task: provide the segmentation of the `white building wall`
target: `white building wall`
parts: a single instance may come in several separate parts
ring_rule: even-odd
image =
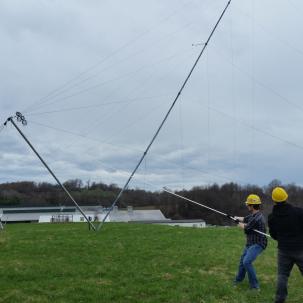
[[[158,224],[172,226],[189,227],[200,228],[204,228],[206,227],[206,223],[204,222],[187,222],[189,223],[182,222],[178,223],[180,222],[169,223],[170,222],[166,223],[160,223]]]

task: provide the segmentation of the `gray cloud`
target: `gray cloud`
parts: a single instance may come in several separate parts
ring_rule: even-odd
[[[0,120],[4,121],[17,110],[24,111],[29,123],[23,130],[41,154],[62,180],[78,178],[122,185],[139,160],[165,114],[201,48],[191,44],[204,42],[226,3],[222,0],[142,1],[136,0],[126,1],[28,1],[6,0],[0,2],[0,37],[1,41],[0,80]],[[302,127],[301,87],[303,46],[300,37],[302,4],[271,0],[264,2],[251,1],[233,1],[179,101],[140,168],[131,185],[157,189],[165,185],[177,188],[216,182],[222,183],[231,181],[264,185],[276,178],[286,182],[303,183],[300,175],[303,140],[299,131]],[[53,182],[51,178],[13,128],[10,124],[0,134],[0,182],[28,180]]]

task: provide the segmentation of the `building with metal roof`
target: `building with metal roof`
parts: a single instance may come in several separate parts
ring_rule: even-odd
[[[40,223],[57,223],[80,222],[85,222],[84,216],[80,213],[76,207],[65,207],[39,207],[17,208],[6,208],[0,209],[0,213],[2,213],[1,221],[7,223],[29,223],[33,222]],[[159,224],[196,227],[205,227],[206,225],[204,220],[173,220],[167,219],[159,209],[134,209],[130,206],[126,209],[119,209],[115,206],[105,222],[124,222],[148,224]],[[93,221],[102,221],[109,209],[98,206],[86,206],[81,208],[86,216]]]

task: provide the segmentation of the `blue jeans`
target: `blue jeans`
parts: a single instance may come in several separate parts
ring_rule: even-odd
[[[250,287],[253,288],[259,288],[259,283],[256,274],[255,270],[252,264],[259,254],[261,254],[264,249],[259,245],[255,244],[245,248],[240,259],[238,273],[235,280],[236,283],[244,280],[247,271]]]

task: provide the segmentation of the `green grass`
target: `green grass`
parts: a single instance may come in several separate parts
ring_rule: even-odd
[[[84,224],[26,224],[6,225],[6,229],[0,233],[0,302],[52,302],[56,303],[65,302],[147,302],[184,303],[188,302],[207,303],[238,303],[255,302],[262,303],[273,302],[276,276],[276,242],[270,241],[268,249],[258,259],[255,264],[261,285],[261,292],[255,295],[250,294],[247,279],[237,288],[232,288],[232,281],[236,272],[240,255],[244,245],[244,236],[238,228],[216,228],[198,229],[148,225],[107,223],[99,233],[89,232]],[[303,302],[302,278],[296,267],[289,281],[289,303]]]

